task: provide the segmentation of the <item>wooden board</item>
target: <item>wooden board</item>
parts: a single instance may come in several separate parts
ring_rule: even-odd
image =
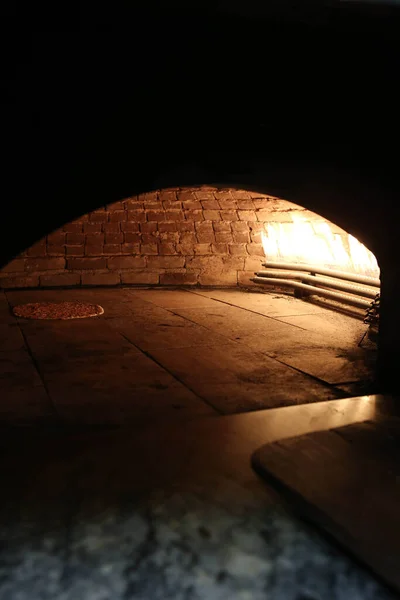
[[[327,431],[317,432],[265,445],[253,453],[252,462],[256,471],[278,487],[297,512],[321,528],[392,586],[400,592],[400,419],[393,417],[382,417],[375,421],[369,421]]]

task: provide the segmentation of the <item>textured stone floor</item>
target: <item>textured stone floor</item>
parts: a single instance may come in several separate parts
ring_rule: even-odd
[[[365,328],[362,321],[286,295],[229,290],[141,289],[97,289],[11,291],[0,294],[0,422],[21,424],[113,426],[139,422],[173,419],[184,420],[221,414],[230,414],[333,399],[374,391],[371,382],[375,353],[374,348],[356,346]],[[63,300],[78,300],[98,303],[104,307],[104,315],[98,318],[68,321],[36,321],[13,318],[10,308],[18,303]]]

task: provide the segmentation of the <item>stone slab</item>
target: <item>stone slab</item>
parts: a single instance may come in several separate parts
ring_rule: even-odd
[[[230,413],[236,410],[254,410],[255,406],[266,408],[316,401],[321,398],[328,399],[336,398],[340,395],[337,391],[262,354],[245,349],[238,343],[233,342],[224,345],[203,347],[201,353],[194,348],[177,349],[172,353],[165,349],[152,349],[149,354],[204,399],[223,413]],[[246,395],[249,401],[246,405]]]
[[[90,373],[85,375],[85,379],[67,375],[63,378],[57,378],[48,382],[48,388],[59,415],[63,422],[68,425],[80,425],[85,424],[111,426],[125,426],[129,424],[146,421],[154,423],[158,421],[181,420],[187,421],[194,418],[212,416],[216,414],[214,410],[183,385],[171,378],[156,378],[151,383],[137,382],[137,373],[130,381],[126,378],[112,381],[108,372],[104,378],[96,374]],[[118,377],[120,372],[112,372],[113,376]]]
[[[0,395],[0,421],[1,425],[7,424],[37,426],[56,424],[60,422],[54,406],[47,393],[44,387],[21,385],[16,384],[7,388],[3,388]]]
[[[26,350],[16,350],[7,352],[0,352],[0,391],[8,390],[14,387],[25,386],[31,387],[42,386],[42,382],[37,370],[29,354]]]
[[[272,317],[296,315],[317,314],[324,314],[327,310],[305,300],[299,300],[288,294],[282,294],[274,292],[256,292],[252,290],[237,290],[230,289],[226,290],[196,290],[195,293],[218,301],[240,307]]]
[[[7,297],[4,291],[0,290],[0,324],[11,324],[15,321],[10,309],[10,306],[8,302]]]
[[[187,290],[168,290],[159,289],[155,290],[132,290],[132,294],[136,297],[153,303],[164,308],[191,308],[213,306],[214,302],[210,299],[198,294],[194,294]]]
[[[358,343],[368,327],[361,320],[327,310],[322,314],[316,314],[278,317],[280,321],[300,327],[308,331],[319,334],[324,336],[332,342],[343,344],[344,343],[357,347]]]
[[[174,312],[191,321],[208,328],[212,332],[222,335],[231,340],[237,340],[255,350],[264,352],[291,348],[319,346],[328,340],[320,333],[310,332],[301,327],[281,322],[274,318],[255,313],[238,307],[217,303],[213,307],[200,309],[174,309]]]
[[[136,345],[145,351],[155,348],[171,348],[200,347],[214,345],[220,345],[226,343],[226,337],[212,331],[207,328],[170,313],[158,317],[145,318],[149,316],[138,313],[134,318],[122,318],[110,319],[108,322],[110,326],[114,328]]]
[[[279,360],[280,362],[325,381],[330,384],[337,384],[353,382],[361,380],[372,382],[376,357],[375,353],[367,351],[361,348],[343,348],[322,346],[318,347],[301,348],[294,350],[275,352],[271,355]]]
[[[25,343],[20,328],[16,322],[11,322],[8,324],[0,324],[0,352],[6,352],[10,351],[21,350],[25,348]]]

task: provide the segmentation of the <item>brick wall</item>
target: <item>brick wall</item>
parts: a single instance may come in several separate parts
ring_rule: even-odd
[[[313,221],[318,216],[286,201],[247,191],[203,187],[186,189],[166,189],[140,195],[117,202],[85,215],[51,233],[12,261],[0,271],[0,288],[134,284],[157,285],[219,285],[224,286],[249,285],[255,271],[260,269],[263,252],[261,242],[261,231],[265,230],[268,222],[292,222],[292,216],[295,212]]]

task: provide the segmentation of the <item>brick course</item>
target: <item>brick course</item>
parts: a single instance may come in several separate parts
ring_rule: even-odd
[[[39,278],[41,287],[62,287],[75,286],[80,285],[81,281],[81,274],[71,273],[67,273],[61,273],[50,275],[41,275]]]
[[[44,258],[29,258],[25,259],[25,270],[30,272],[31,274],[38,271],[61,270],[65,268],[65,258],[60,258],[46,257]]]
[[[65,247],[67,256],[84,256],[84,245],[82,244],[80,245],[69,245]]]
[[[258,193],[229,189],[220,190],[209,186],[195,188],[157,190],[111,203],[77,219],[50,233],[12,261],[0,271],[0,288],[74,285],[158,285],[249,285],[255,270],[260,269],[263,255],[261,232],[266,230],[268,223],[273,222],[289,228],[295,214],[311,222],[321,218],[289,202]],[[334,233],[343,233],[336,226]]]
[[[121,283],[129,285],[155,285],[159,284],[159,273],[145,270],[137,271],[127,271],[121,272]]]
[[[82,274],[82,278],[81,281],[82,285],[93,286],[100,286],[117,285],[121,283],[121,278],[119,273],[108,272],[106,273],[90,273]]]
[[[65,254],[65,248],[67,248],[63,245],[59,246],[55,245],[49,245],[48,243],[46,251],[48,257],[49,256],[64,256]]]
[[[146,262],[145,257],[139,256],[123,256],[119,257],[112,257],[108,258],[107,262],[107,266],[109,270],[127,269],[131,269],[138,268],[142,269],[146,266]]]
[[[90,270],[105,269],[107,265],[107,258],[101,258],[97,257],[95,258],[86,257],[84,258],[71,258],[67,260],[67,270]]]

